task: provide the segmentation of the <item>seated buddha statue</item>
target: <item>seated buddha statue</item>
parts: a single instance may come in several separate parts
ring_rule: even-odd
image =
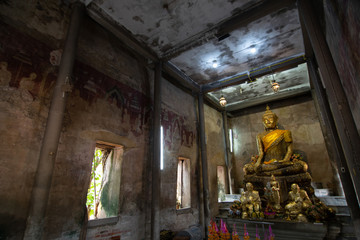
[[[286,214],[288,215],[288,220],[293,219],[300,221],[307,221],[307,220],[304,214],[307,209],[312,205],[312,203],[306,191],[301,189],[300,188],[297,183],[293,183],[291,186],[291,191],[289,192],[289,196],[288,198],[289,202],[285,207]]]
[[[306,172],[308,167],[306,163],[300,160],[291,161],[291,157],[293,153],[293,143],[291,133],[289,130],[284,130],[278,129],[277,122],[278,118],[276,114],[271,111],[267,105],[266,111],[262,118],[265,131],[257,135],[257,144],[259,155],[252,158],[250,163],[245,165],[244,168],[245,175],[250,175],[255,174],[258,176],[283,176],[297,174]]]
[[[261,218],[263,214],[264,213],[260,212],[261,208],[261,200],[258,191],[254,190],[253,187],[252,183],[248,182],[247,184],[246,182],[246,191],[242,194],[240,198],[242,211],[242,217],[243,219],[252,218]]]

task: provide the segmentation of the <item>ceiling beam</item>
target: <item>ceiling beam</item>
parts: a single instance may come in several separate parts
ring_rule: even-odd
[[[280,60],[257,68],[251,69],[253,70],[243,72],[211,83],[202,85],[202,92],[206,93],[227,87],[233,85],[244,83],[247,81],[269,74],[271,74],[275,72],[287,70],[295,67],[301,64],[306,62],[306,58],[304,54],[300,54],[294,55],[293,56],[286,58]]]
[[[219,29],[216,35],[219,38],[239,28],[244,27],[253,22],[267,15],[287,7],[295,6],[296,0],[266,0],[262,3],[247,11],[238,14],[226,21],[219,25]]]
[[[224,36],[235,30],[246,26],[250,23],[259,19],[267,15],[287,7],[295,6],[295,0],[265,0],[264,2],[246,11],[241,12],[197,34],[181,42],[170,49],[164,53],[161,57],[164,60],[168,60],[173,58],[188,50],[198,46],[202,45],[208,41],[216,38],[220,40]]]
[[[272,96],[259,97],[254,99],[250,101],[246,101],[242,103],[235,104],[226,106],[226,110],[229,114],[229,116],[235,117],[240,115],[243,114],[243,110],[251,107],[255,107],[260,105],[263,104],[267,104],[277,102],[282,102],[282,100],[286,99],[287,101],[291,101],[288,99],[295,99],[300,96],[309,95],[311,99],[311,91],[310,87],[304,87],[298,89],[280,93],[276,93],[276,96],[272,95]]]
[[[95,21],[106,29],[113,34],[120,40],[125,44],[125,46],[151,61],[158,62],[159,60],[156,53],[151,50],[134,38],[130,32],[121,26],[110,16],[95,4],[91,1],[87,7],[87,12],[90,17]]]
[[[177,81],[181,86],[194,92],[200,92],[200,86],[194,81],[170,62],[164,62],[163,67],[163,72],[164,72],[171,77],[177,80]]]

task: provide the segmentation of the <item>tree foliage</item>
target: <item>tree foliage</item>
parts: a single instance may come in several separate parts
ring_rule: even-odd
[[[102,160],[104,154],[100,149],[96,148],[95,151],[92,164],[92,168],[90,180],[90,185],[88,191],[86,204],[88,209],[88,215],[89,219],[91,219],[96,218],[95,213],[96,203],[98,203],[100,198],[101,189],[101,185],[103,172]]]

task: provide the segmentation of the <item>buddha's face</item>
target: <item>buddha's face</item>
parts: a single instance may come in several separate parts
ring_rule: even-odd
[[[250,183],[248,183],[246,184],[246,188],[248,191],[252,191],[253,189],[253,185]]]
[[[0,62],[0,69],[5,70],[7,69],[7,65],[8,66],[6,62]]]
[[[263,123],[265,127],[265,128],[270,129],[274,129],[276,126],[277,120],[275,116],[273,115],[267,115],[263,117]]]
[[[297,193],[299,190],[299,186],[296,184],[292,184],[291,186],[291,190],[295,193]]]

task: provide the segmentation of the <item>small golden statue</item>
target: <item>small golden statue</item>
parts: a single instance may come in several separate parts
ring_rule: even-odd
[[[242,217],[243,219],[252,218],[261,218],[263,217],[263,213],[261,211],[261,202],[260,197],[258,191],[257,191],[253,189],[253,185],[249,182],[247,183],[246,184],[246,191],[242,194],[240,199],[241,203],[242,211]]]
[[[280,213],[282,209],[281,205],[280,196],[280,187],[279,183],[276,179],[274,175],[272,175],[270,183],[270,193],[268,201],[268,204],[275,212]]]
[[[298,221],[307,222],[307,220],[304,214],[307,209],[312,205],[312,203],[306,191],[301,189],[300,188],[297,183],[293,183],[291,186],[291,190],[289,193],[289,199],[288,197],[289,202],[285,207],[286,214],[288,215],[288,220],[296,220]]]
[[[277,115],[270,110],[269,105],[262,118],[265,130],[256,137],[259,155],[252,158],[250,163],[245,165],[244,168],[245,175],[250,175],[254,174],[258,176],[283,176],[301,173],[305,173],[308,167],[306,163],[300,160],[291,161],[291,157],[293,153],[293,143],[291,133],[289,130],[284,130],[278,129],[277,122],[278,118]]]

